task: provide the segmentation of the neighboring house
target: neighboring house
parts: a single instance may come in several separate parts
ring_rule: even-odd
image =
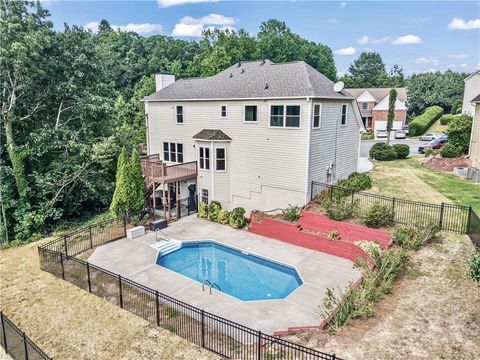
[[[167,164],[196,161],[198,166],[198,177],[177,182],[179,193],[176,198],[188,197],[187,187],[194,184],[200,201],[209,202],[216,199],[227,209],[241,206],[248,210],[257,209],[266,210],[304,204],[310,200],[310,181],[333,182],[345,178],[357,169],[360,134],[363,128],[355,99],[345,92],[334,92],[333,82],[304,62],[276,63],[267,60],[238,63],[211,77],[175,80],[172,74],[156,74],[156,92],[144,98],[147,123],[147,146],[149,155],[159,153],[162,160]]]
[[[467,115],[473,116],[475,111],[475,104],[472,103],[472,99],[477,96],[480,90],[480,70],[477,70],[468,76],[464,81],[465,85],[464,86],[464,93],[462,109],[462,113]]]
[[[473,119],[473,123],[470,141],[469,153],[469,157],[471,162],[471,166],[475,167],[480,169],[480,92],[476,97],[471,100],[471,102],[474,107]]]
[[[375,131],[380,130],[386,130],[387,122],[389,95],[391,88],[354,88],[350,89],[344,89],[349,93],[356,98],[359,109],[362,117],[362,121],[365,127]],[[407,100],[406,88],[396,88],[397,92],[397,97],[395,105],[395,116],[393,124],[393,129],[400,129],[406,125],[406,120],[407,108],[406,104]]]

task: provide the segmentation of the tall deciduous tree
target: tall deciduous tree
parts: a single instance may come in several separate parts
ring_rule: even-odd
[[[375,52],[363,52],[349,67],[350,78],[347,82],[349,86],[364,88],[362,87],[380,87],[382,78],[387,78],[387,74],[385,69],[385,65],[379,53]]]
[[[395,89],[391,89],[389,95],[388,109],[387,120],[387,142],[386,140],[387,145],[389,145],[390,139],[390,134],[392,130],[394,118],[395,118],[395,104],[397,97],[397,92]]]

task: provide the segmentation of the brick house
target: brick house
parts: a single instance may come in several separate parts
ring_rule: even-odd
[[[387,122],[389,93],[392,88],[354,88],[350,89],[346,89],[346,91],[356,98],[357,103],[365,128],[374,130],[374,131],[386,129]],[[395,116],[393,124],[393,129],[399,129],[406,125],[406,121],[407,105],[406,107],[407,97],[406,88],[396,88],[397,92],[397,97],[395,105]]]

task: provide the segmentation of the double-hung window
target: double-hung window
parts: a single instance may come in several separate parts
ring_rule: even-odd
[[[181,163],[183,162],[183,144],[177,143],[171,143],[165,142],[163,143],[164,157],[164,161],[178,162]]]
[[[208,195],[208,189],[201,189],[201,201],[204,203],[208,204],[209,200]]]
[[[313,124],[313,126],[314,129],[320,128],[321,122],[321,104],[314,104]]]
[[[347,124],[347,104],[342,104],[341,109],[341,116],[340,125],[342,126],[346,126]]]
[[[184,122],[183,111],[183,106],[176,106],[176,122],[180,124]]]
[[[210,168],[210,148],[206,147],[200,147],[199,150],[199,165],[200,169],[205,170],[209,170]]]
[[[363,110],[367,110],[368,108],[368,102],[363,102],[362,104],[362,108]]]
[[[223,119],[227,118],[227,106],[225,105],[221,105],[220,112],[220,117]]]
[[[244,121],[250,123],[257,122],[257,106],[251,105],[247,105],[246,104],[245,109]]]
[[[270,127],[285,127],[296,128],[300,127],[300,105],[272,105],[270,109]]]
[[[226,149],[224,148],[216,148],[216,170],[219,171],[225,171],[226,169]]]

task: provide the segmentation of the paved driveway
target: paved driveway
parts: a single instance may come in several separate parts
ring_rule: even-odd
[[[400,139],[396,140],[392,139],[389,144],[406,144],[410,146],[410,155],[418,155],[418,146],[428,144],[424,141],[420,141],[417,139]],[[361,141],[360,150],[360,157],[368,157],[370,148],[377,142],[385,142],[385,138],[380,140],[365,140]]]

